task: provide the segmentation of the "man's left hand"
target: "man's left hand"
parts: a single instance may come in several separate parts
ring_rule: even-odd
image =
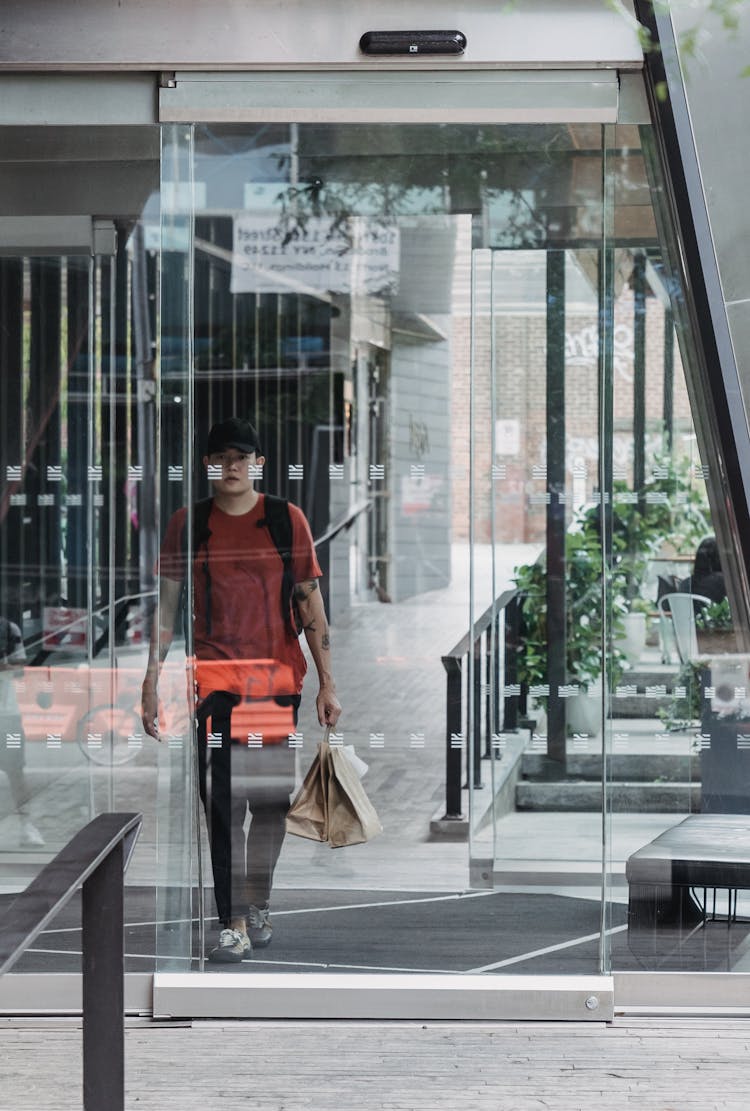
[[[334,689],[329,686],[321,686],[316,701],[318,716],[320,725],[332,727],[336,725],[342,711],[341,705],[338,700]]]

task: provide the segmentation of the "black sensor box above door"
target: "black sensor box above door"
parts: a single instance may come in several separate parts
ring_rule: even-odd
[[[453,30],[426,30],[421,31],[368,31],[361,38],[359,44],[362,53],[373,55],[400,55],[405,54],[456,55],[464,53],[467,43],[466,37],[461,32]]]

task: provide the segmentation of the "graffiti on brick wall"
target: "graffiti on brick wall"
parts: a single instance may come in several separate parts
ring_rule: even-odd
[[[410,450],[419,460],[430,452],[430,439],[428,426],[425,422],[416,420],[410,413],[409,426],[409,444]]]
[[[567,331],[565,335],[565,359],[567,365],[576,366],[596,367],[599,359],[599,349],[600,339],[597,325],[590,324],[577,331]],[[623,323],[615,325],[613,333],[613,365],[615,373],[628,382],[633,381],[633,328]]]

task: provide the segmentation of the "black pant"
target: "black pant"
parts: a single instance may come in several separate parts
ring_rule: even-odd
[[[201,704],[198,717],[199,788],[207,819],[218,917],[225,927],[231,918],[246,917],[249,904],[262,907],[269,901],[274,871],[285,835],[285,820],[295,779],[295,753],[286,742],[255,749],[231,740],[231,712],[237,697],[219,690],[208,696]],[[212,748],[207,745],[207,721],[211,718]],[[295,724],[300,700],[296,696],[292,701]],[[248,808],[252,818],[246,838],[246,820]]]

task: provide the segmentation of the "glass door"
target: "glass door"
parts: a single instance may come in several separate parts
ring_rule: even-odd
[[[472,874],[537,921],[534,942],[508,928],[508,955],[496,966],[520,972],[742,971],[745,964],[744,892],[730,883],[747,826],[746,656],[741,653],[742,612],[729,576],[737,543],[713,416],[703,400],[702,370],[693,342],[651,129],[620,126],[576,132],[570,178],[556,167],[556,207],[546,207],[541,173],[524,196],[522,216],[509,223],[510,199],[489,191],[485,235],[472,260],[471,635],[456,650],[470,702],[467,715]]]
[[[601,263],[610,214],[603,182],[603,128],[568,126],[551,135],[543,128],[529,135],[549,144],[526,162],[526,179],[509,175],[484,185],[484,224],[472,257],[471,557],[472,629],[455,653],[466,676],[472,877],[491,888],[502,923],[502,951],[486,970],[523,974],[596,974],[602,971],[603,765],[603,554],[601,527],[603,476],[602,413],[606,398],[601,350],[611,323],[601,297]]]
[[[599,254],[603,236],[603,147],[601,127],[304,124],[166,126],[163,131],[161,482],[162,594],[193,573],[193,621],[175,628],[166,663],[179,675],[193,658],[198,677],[188,696],[197,760],[169,733],[171,800],[182,833],[196,820],[191,849],[165,835],[158,854],[173,861],[162,881],[171,888],[198,886],[192,932],[159,929],[160,968],[201,967],[218,972],[406,972],[599,971],[602,850],[600,797],[589,822],[585,863],[568,864],[574,850],[550,863],[550,838],[564,853],[563,830],[544,830],[522,798],[522,774],[552,786],[549,770],[565,759],[564,713],[571,695],[558,631],[555,693],[519,654],[524,618],[513,576],[522,564],[541,596],[561,599],[567,530],[573,520],[591,522],[599,478]],[[368,766],[363,782],[384,827],[369,843],[341,851],[279,831],[288,803],[310,767],[323,734],[316,705],[322,656],[314,634],[274,642],[293,674],[291,687],[265,692],[282,703],[302,693],[298,716],[283,736],[273,735],[262,705],[232,687],[231,664],[238,658],[255,682],[269,655],[280,606],[277,581],[252,572],[268,555],[256,545],[271,495],[297,506],[299,586],[315,581],[327,614],[324,672],[331,667],[342,712],[329,737]],[[592,616],[581,713],[599,719],[602,686],[588,688],[601,639],[602,554],[582,570],[581,619]],[[234,726],[214,697],[228,685],[243,724]],[[186,523],[210,496],[209,537]],[[592,787],[601,794],[601,758],[591,725]],[[227,748],[240,772],[226,781],[217,754]],[[267,615],[254,632],[246,614],[260,605]],[[501,818],[511,811],[516,824],[512,849]],[[244,502],[228,496],[226,470]],[[555,954],[535,966],[533,948]],[[207,686],[205,661],[219,664]],[[571,328],[581,351],[570,359]],[[174,713],[185,696],[176,683]],[[515,643],[501,630],[514,621]]]

